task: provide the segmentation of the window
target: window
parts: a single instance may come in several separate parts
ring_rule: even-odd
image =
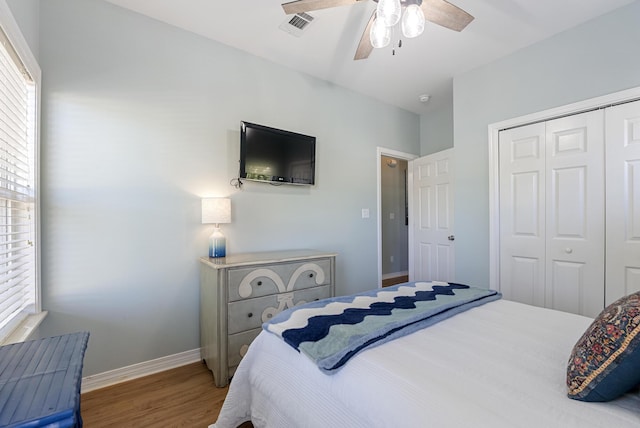
[[[34,314],[40,314],[38,266],[37,257],[37,192],[36,183],[38,135],[37,116],[37,93],[40,71],[5,4],[0,5],[0,38],[0,341],[4,341],[11,335],[10,341],[25,339],[23,334]]]

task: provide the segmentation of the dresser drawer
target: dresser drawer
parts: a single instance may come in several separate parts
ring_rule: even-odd
[[[263,330],[260,328],[251,330],[240,333],[229,335],[228,340],[228,363],[229,367],[237,366],[247,351],[249,345],[258,335]]]
[[[261,327],[262,323],[270,320],[273,316],[287,308],[310,301],[317,300],[331,296],[331,285],[325,285],[325,286],[310,288],[290,293],[285,293],[276,295],[272,295],[232,302],[228,304],[228,328],[229,334],[233,334],[256,328]]]
[[[329,284],[331,280],[331,259],[313,259],[297,262],[283,263],[260,267],[236,268],[228,270],[229,301],[233,301],[304,289]]]

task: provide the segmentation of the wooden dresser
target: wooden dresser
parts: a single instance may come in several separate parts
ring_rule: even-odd
[[[298,304],[335,296],[335,253],[322,252],[313,250],[293,250],[287,251],[235,254],[222,258],[201,257],[200,282],[200,334],[201,356],[213,373],[216,386],[221,387],[226,385],[252,341],[261,331],[261,325],[283,310]]]

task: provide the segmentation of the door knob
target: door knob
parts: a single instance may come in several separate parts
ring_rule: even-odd
[[[455,240],[455,236],[454,235],[450,235],[446,238],[450,241],[454,241]]]

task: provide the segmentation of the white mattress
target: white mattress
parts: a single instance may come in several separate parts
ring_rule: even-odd
[[[324,375],[312,362],[270,333],[262,332],[249,348],[235,375],[215,428],[235,428],[244,421],[251,420],[255,427],[351,427],[472,427],[563,427],[640,427],[640,394],[634,392],[610,403],[584,403],[567,398],[565,380],[567,360],[573,346],[592,320],[581,316],[500,300],[475,308],[410,335],[360,353],[335,375]]]

